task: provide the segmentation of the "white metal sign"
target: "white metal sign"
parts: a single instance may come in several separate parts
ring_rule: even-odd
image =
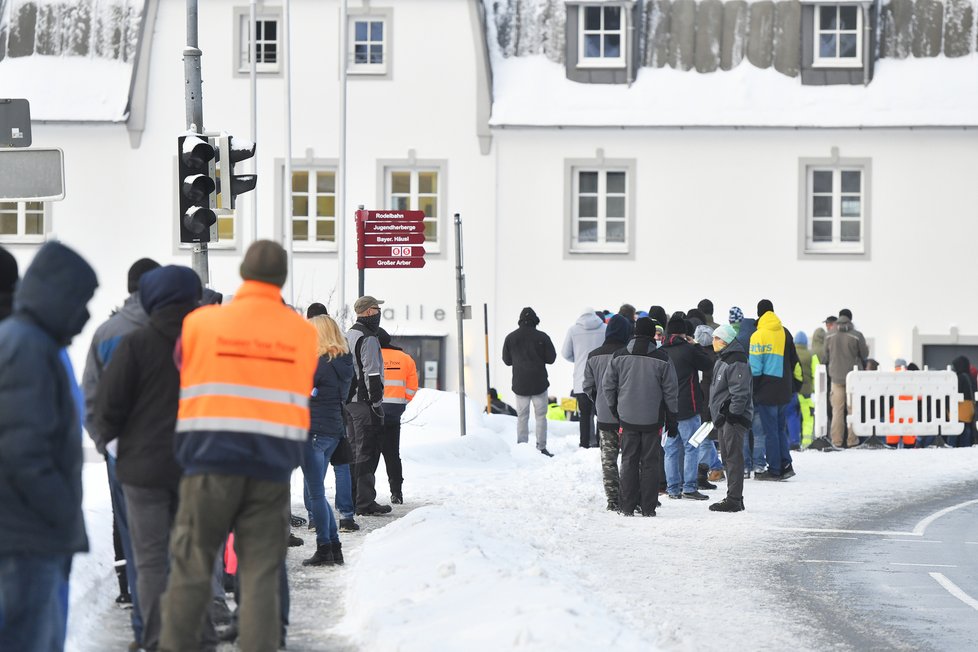
[[[0,148],[0,201],[55,201],[64,199],[65,195],[63,151],[59,148],[22,148],[4,149]]]

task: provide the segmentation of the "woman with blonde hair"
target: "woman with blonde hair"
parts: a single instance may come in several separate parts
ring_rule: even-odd
[[[302,469],[309,495],[309,502],[316,531],[317,547],[316,553],[302,564],[314,566],[342,564],[343,560],[336,519],[325,497],[324,480],[331,457],[345,435],[343,409],[354,373],[352,356],[350,355],[346,339],[336,322],[327,315],[319,315],[308,320],[317,329],[319,361],[314,376],[314,385],[310,400],[311,424]]]

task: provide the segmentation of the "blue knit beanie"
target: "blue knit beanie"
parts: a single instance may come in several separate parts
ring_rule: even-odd
[[[798,331],[794,337],[794,341],[796,345],[808,346],[808,337],[804,331]]]
[[[741,308],[735,306],[730,308],[728,318],[729,323],[733,324],[742,322],[744,316]]]

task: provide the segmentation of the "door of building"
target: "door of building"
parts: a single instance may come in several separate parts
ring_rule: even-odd
[[[441,390],[445,389],[445,336],[392,336],[392,343],[401,348],[412,357],[416,364],[418,373],[419,387]]]

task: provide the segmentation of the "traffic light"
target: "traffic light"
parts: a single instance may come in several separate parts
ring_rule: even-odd
[[[254,142],[236,138],[229,135],[221,135],[220,140],[220,178],[224,181],[218,191],[222,193],[223,202],[222,207],[228,209],[234,210],[237,195],[251,191],[256,187],[257,174],[234,175],[234,165],[251,158],[256,154],[256,146]]]
[[[210,228],[216,223],[217,217],[211,206],[211,194],[217,189],[213,162],[217,157],[217,150],[205,137],[189,134],[178,137],[178,182],[180,237],[181,243],[210,242]]]

